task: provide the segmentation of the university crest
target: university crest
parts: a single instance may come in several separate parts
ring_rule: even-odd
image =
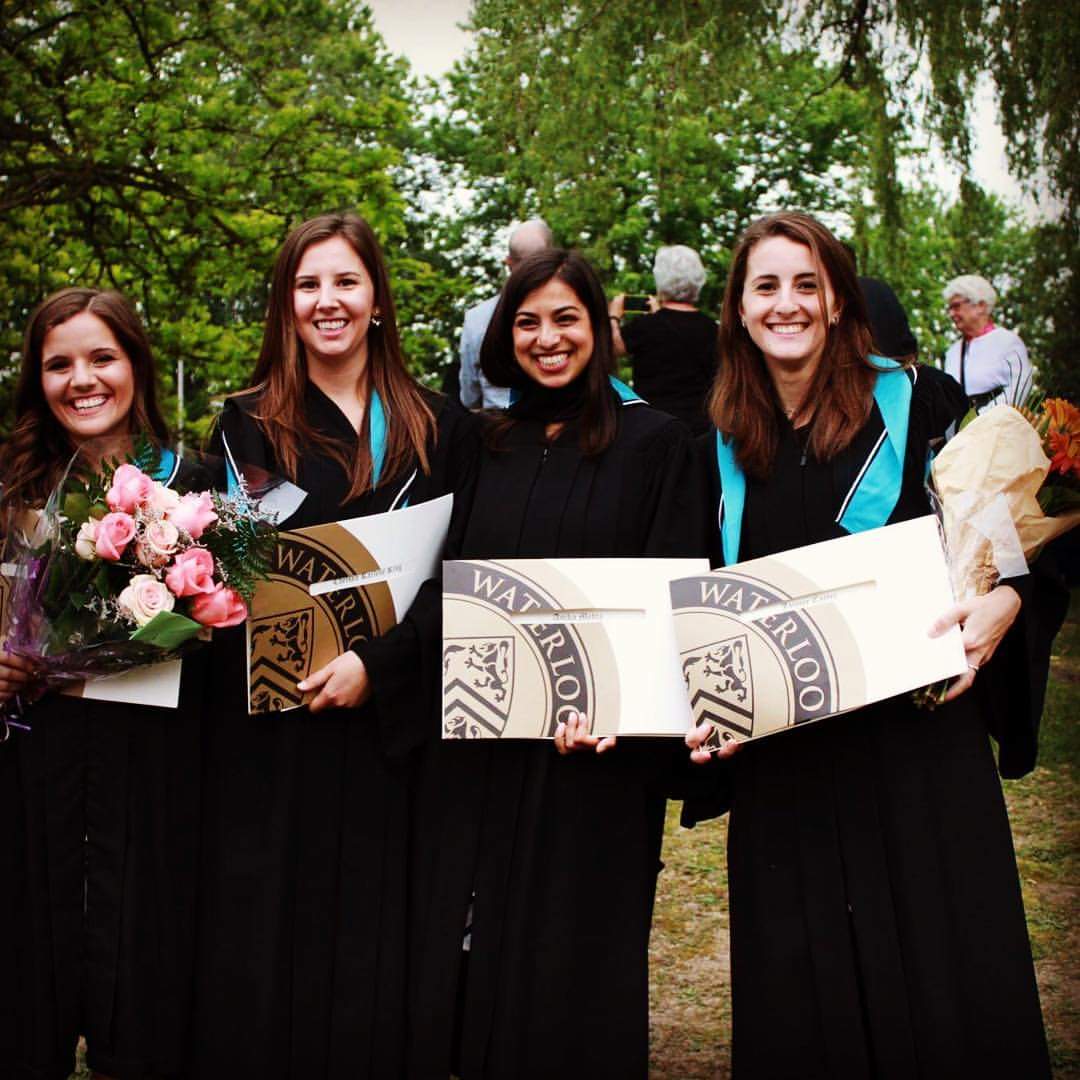
[[[585,602],[571,584],[540,561],[446,561],[443,576],[443,738],[549,738],[570,711],[584,712],[594,726],[599,708],[618,709],[618,677],[606,679],[605,685],[615,687],[599,699],[597,666],[615,676],[614,659],[604,629],[598,625],[576,625],[559,619],[557,613]]]
[[[444,712],[444,736],[450,738],[477,738],[488,734],[498,736],[503,733],[510,715],[514,675],[514,639],[510,637],[461,639],[444,642],[443,659]]]
[[[247,625],[249,669],[249,713],[287,710],[304,704],[304,697],[295,684],[355,644],[384,633],[395,621],[393,599],[386,583],[340,588],[312,597],[309,589],[313,584],[338,581],[379,570],[375,559],[352,534],[336,523],[280,533],[269,577],[256,588]]]

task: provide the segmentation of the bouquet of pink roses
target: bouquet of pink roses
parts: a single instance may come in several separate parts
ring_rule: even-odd
[[[210,630],[243,623],[255,584],[265,577],[278,535],[272,520],[241,476],[224,483],[224,462],[216,469],[207,458],[182,457],[144,440],[135,445],[125,461],[104,460],[89,446],[80,451],[29,533],[15,538],[7,649],[36,661],[42,674],[41,689],[171,659],[195,641],[208,638]]]

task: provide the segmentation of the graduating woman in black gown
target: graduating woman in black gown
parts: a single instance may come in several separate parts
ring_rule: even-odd
[[[555,747],[545,742],[448,742],[431,746],[420,783],[414,863],[409,1076],[445,1078],[452,1069],[468,1080],[509,1077],[644,1077],[648,1060],[647,945],[662,830],[668,770],[674,753],[686,751],[663,740],[600,741],[576,721],[556,732]],[[509,277],[481,352],[484,372],[494,384],[512,387],[517,400],[491,431],[478,470],[474,499],[452,529],[454,557],[692,556],[704,550],[701,492],[688,429],[609,380],[613,351],[605,300],[595,273],[579,255],[557,250],[530,256]],[[471,925],[468,953],[462,952],[466,921]]]
[[[734,1011],[733,1072],[737,1080],[785,1078],[1047,1077],[1048,1058],[1006,809],[991,750],[983,692],[1015,703],[1009,724],[997,727],[1003,762],[1014,746],[1030,743],[1031,711],[1018,691],[1028,685],[1021,596],[1029,587],[1021,578],[954,609],[936,625],[962,624],[969,669],[949,690],[950,702],[935,711],[919,710],[906,695],[746,745],[719,767],[715,800],[687,803],[689,822],[730,806],[729,863]],[[717,432],[703,443],[712,486],[713,558],[716,565],[763,556],[930,512],[924,485],[928,448],[966,408],[957,387],[871,356],[869,323],[852,269],[834,236],[806,214],[778,214],[751,225],[735,251],[720,326],[723,361],[710,408]],[[892,459],[894,479],[873,497],[861,478],[906,427],[906,454]],[[733,491],[746,478],[742,515],[722,500],[724,476]],[[707,732],[697,728],[689,741],[697,746]]]
[[[185,659],[179,709],[165,709],[49,693],[26,710],[30,731],[15,730],[0,752],[0,1075],[63,1079],[74,1070],[76,1042],[85,1035],[88,1066],[97,1073],[120,1078],[179,1075],[186,1043],[198,844],[201,656]],[[117,293],[70,287],[45,300],[28,323],[16,400],[16,425],[0,462],[5,511],[14,515],[43,505],[77,448],[90,439],[117,438],[116,453],[122,452],[134,431],[165,439],[168,433],[156,401],[153,357],[145,330],[127,301]],[[25,685],[31,667],[25,660],[0,652],[0,698],[6,699]]]
[[[192,1076],[217,1078],[391,1077],[400,1074],[404,1055],[406,856],[411,749],[435,729],[439,634],[439,591],[435,583],[423,589],[404,620],[387,635],[341,655],[300,685],[317,692],[309,708],[248,716],[243,629],[221,634],[209,720],[205,812],[206,826]],[[474,421],[460,407],[419,387],[406,372],[385,263],[371,228],[356,215],[321,215],[292,231],[276,260],[264,342],[250,391],[227,400],[213,446],[237,462],[269,469],[294,481],[308,495],[281,527],[299,528],[397,509],[452,492],[474,454]]]

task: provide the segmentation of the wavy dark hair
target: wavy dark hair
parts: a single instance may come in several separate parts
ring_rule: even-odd
[[[306,353],[295,326],[293,291],[297,269],[305,251],[311,246],[334,237],[343,237],[358,255],[373,283],[373,310],[379,311],[381,326],[370,325],[367,335],[367,385],[377,390],[389,418],[384,483],[399,474],[415,454],[424,473],[430,472],[427,444],[435,438],[435,416],[407,368],[399,336],[389,276],[381,248],[370,225],[357,214],[348,212],[323,214],[300,224],[289,234],[275,260],[263,342],[253,376],[253,387],[241,392],[259,395],[253,415],[276,451],[279,466],[295,482],[301,457],[307,448],[317,447],[339,462],[352,481],[343,503],[372,488],[372,463],[368,436],[371,410],[365,410],[359,447],[349,446],[315,430],[305,414],[305,392],[308,376]]]
[[[741,320],[739,309],[745,283],[750,252],[762,240],[780,235],[808,248],[818,271],[818,297],[827,327],[823,354],[805,397],[814,410],[808,448],[818,461],[829,461],[849,445],[869,415],[878,367],[871,359],[872,333],[866,307],[850,256],[840,241],[814,217],[801,212],[781,212],[758,219],[744,231],[735,249],[724,295],[719,333],[719,368],[710,397],[709,414],[716,428],[734,442],[738,462],[749,475],[760,479],[769,475],[779,443],[782,409],[763,357]],[[828,311],[823,286],[827,279],[836,300],[833,312]]]
[[[3,510],[10,511],[43,504],[59,479],[77,445],[49,408],[42,389],[42,357],[45,338],[51,329],[86,311],[105,322],[131,362],[134,384],[133,404],[129,416],[129,430],[167,440],[170,434],[157,402],[156,371],[150,342],[142,322],[127,299],[118,292],[85,287],[69,287],[50,295],[32,312],[24,337],[21,368],[15,394],[15,427],[5,446],[0,472]]]
[[[616,369],[615,354],[604,289],[593,266],[577,251],[553,248],[535,253],[522,260],[507,279],[481,347],[480,362],[485,376],[494,385],[521,390],[533,383],[517,362],[514,350],[513,330],[516,314],[527,296],[554,279],[562,281],[574,291],[586,310],[593,334],[593,353],[585,369],[586,397],[580,423],[580,446],[586,455],[596,455],[607,449],[616,435],[618,411],[608,378]],[[491,443],[498,445],[502,436],[516,421],[507,416],[496,421],[491,430]]]

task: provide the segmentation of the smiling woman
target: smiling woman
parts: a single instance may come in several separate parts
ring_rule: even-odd
[[[240,1077],[401,1076],[405,1047],[405,861],[410,826],[407,802],[415,752],[434,731],[440,601],[438,583],[427,582],[400,624],[378,639],[360,639],[297,685],[311,694],[310,705],[282,713],[249,715],[244,628],[216,635],[212,656],[215,674],[205,758],[207,823],[190,1069],[190,1080],[233,1080]],[[315,217],[290,232],[275,261],[263,343],[249,389],[227,400],[211,445],[245,463],[286,475],[307,495],[282,527],[294,529],[391,511],[456,491],[471,461],[475,420],[459,405],[424,389],[410,377],[399,339],[390,279],[378,240],[365,220],[348,212]]]
[[[431,747],[421,766],[414,828],[410,979],[412,1037],[405,1075],[422,1077],[521,1078],[645,1077],[648,1065],[648,940],[666,798],[678,747],[662,740],[629,740],[626,745],[589,733],[587,719],[572,710],[549,742],[522,740],[447,741]],[[482,347],[481,362],[487,379],[514,392],[507,414],[494,422],[477,470],[474,500],[457,505],[447,558],[699,556],[704,538],[703,499],[689,431],[682,422],[651,407],[609,376],[615,364],[605,295],[593,268],[577,253],[554,249],[531,255],[516,266],[505,285]]]
[[[25,708],[30,731],[16,731],[0,752],[0,1074],[64,1078],[73,1070],[77,1040],[85,1036],[89,1067],[103,1075],[175,1075],[180,1069],[186,1039],[186,1015],[176,1005],[188,992],[194,941],[194,900],[201,741],[201,658],[184,661],[179,708],[167,709],[48,693]],[[152,352],[146,332],[128,302],[117,293],[74,287],[48,297],[32,316],[25,336],[13,434],[0,458],[5,524],[42,506],[76,451],[92,439],[105,439],[105,452],[121,452],[134,432],[165,439],[168,433],[157,406]],[[0,701],[26,686],[28,661],[0,652]]]
[[[1000,739],[1003,765],[1034,740],[1028,691],[1038,693],[1024,638],[1036,631],[1020,599],[1033,588],[1021,577],[950,611],[938,626],[961,624],[968,665],[936,712],[919,710],[907,694],[744,745],[728,762],[709,764],[707,725],[690,734],[694,760],[713,772],[714,798],[687,801],[687,824],[729,808],[728,852],[733,986],[733,1062],[740,1078],[908,1076],[1046,1077],[1049,1067],[1011,839],[987,730]],[[715,566],[757,558],[929,514],[926,473],[929,449],[967,408],[956,381],[871,355],[871,331],[853,266],[835,236],[809,215],[783,212],[752,223],[735,248],[723,304],[720,371],[710,409],[716,429],[701,444],[711,488],[708,513]],[[1019,700],[1005,728],[992,704]]]

